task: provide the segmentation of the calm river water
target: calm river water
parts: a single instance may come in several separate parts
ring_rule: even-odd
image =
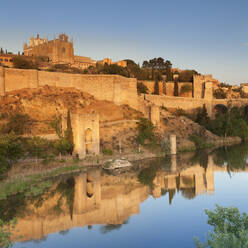
[[[247,163],[248,153],[248,145],[242,145],[233,147],[219,149],[214,151],[202,151],[194,154],[190,153],[171,158],[138,162],[132,171],[110,174],[98,169],[90,169],[87,173],[73,174],[54,179],[50,188],[34,197],[27,194],[23,194],[0,201],[0,218],[7,220],[17,215],[18,223],[12,237],[15,247],[67,247],[80,248],[85,247],[89,248],[94,247],[126,247],[154,247],[195,247],[193,238],[198,237],[202,241],[210,229],[203,209],[213,209],[217,203],[222,206],[236,206],[242,211],[248,212],[248,198],[247,193],[248,171]]]

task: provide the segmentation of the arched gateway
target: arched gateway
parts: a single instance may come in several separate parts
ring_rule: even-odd
[[[97,113],[93,112],[94,113],[80,114],[71,114],[71,124],[73,133],[74,149],[74,154],[78,154],[79,158],[83,158],[88,154],[99,154],[100,149],[99,128],[99,116]],[[63,116],[64,121],[62,122],[63,124],[63,130],[67,129],[66,124],[66,116]]]

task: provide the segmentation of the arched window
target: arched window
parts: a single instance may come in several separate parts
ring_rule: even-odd
[[[62,49],[63,54],[64,53],[65,53],[66,50],[64,46]]]
[[[85,138],[86,150],[86,154],[89,154],[91,150],[92,144],[92,130],[89,128],[85,130]]]

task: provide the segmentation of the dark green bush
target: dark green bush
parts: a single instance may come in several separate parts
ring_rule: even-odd
[[[145,143],[145,141],[148,141],[150,143],[154,143],[156,142],[156,138],[154,134],[154,130],[155,128],[151,121],[145,118],[141,118],[139,122],[137,123],[138,125],[137,127],[138,131],[137,142],[142,145],[146,144]]]
[[[207,210],[205,211],[208,216],[208,224],[214,227],[213,231],[209,233],[209,239],[204,243],[200,243],[196,237],[195,241],[197,248],[208,248],[206,247],[215,248],[244,248],[248,246],[248,217],[246,213],[244,213],[241,215],[238,209],[233,207],[225,208],[226,207],[221,207],[217,205],[214,211]]]
[[[192,92],[192,84],[183,84],[180,91],[181,94],[189,92]]]
[[[222,88],[219,88],[215,90],[213,94],[216,99],[226,99],[227,98],[227,94],[226,93]]]
[[[9,119],[7,124],[2,127],[1,132],[1,133],[6,134],[13,132],[18,135],[21,135],[28,132],[32,123],[32,121],[29,115],[25,114],[17,113],[19,114],[12,115]]]
[[[146,85],[142,82],[138,82],[137,85],[137,90],[138,94],[148,94],[148,89]]]
[[[113,155],[113,151],[110,149],[103,149],[102,153],[105,155]]]

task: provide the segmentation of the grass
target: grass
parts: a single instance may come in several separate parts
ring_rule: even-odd
[[[35,174],[33,175],[29,175],[17,180],[8,182],[8,181],[0,183],[0,200],[2,199],[6,199],[8,196],[17,194],[18,193],[25,193],[25,195],[30,196],[35,196],[40,194],[52,186],[52,182],[51,178],[62,174],[66,174],[72,172],[85,170],[85,168],[77,165],[73,165],[69,166],[60,168],[57,168],[53,170],[42,174],[42,173]]]

